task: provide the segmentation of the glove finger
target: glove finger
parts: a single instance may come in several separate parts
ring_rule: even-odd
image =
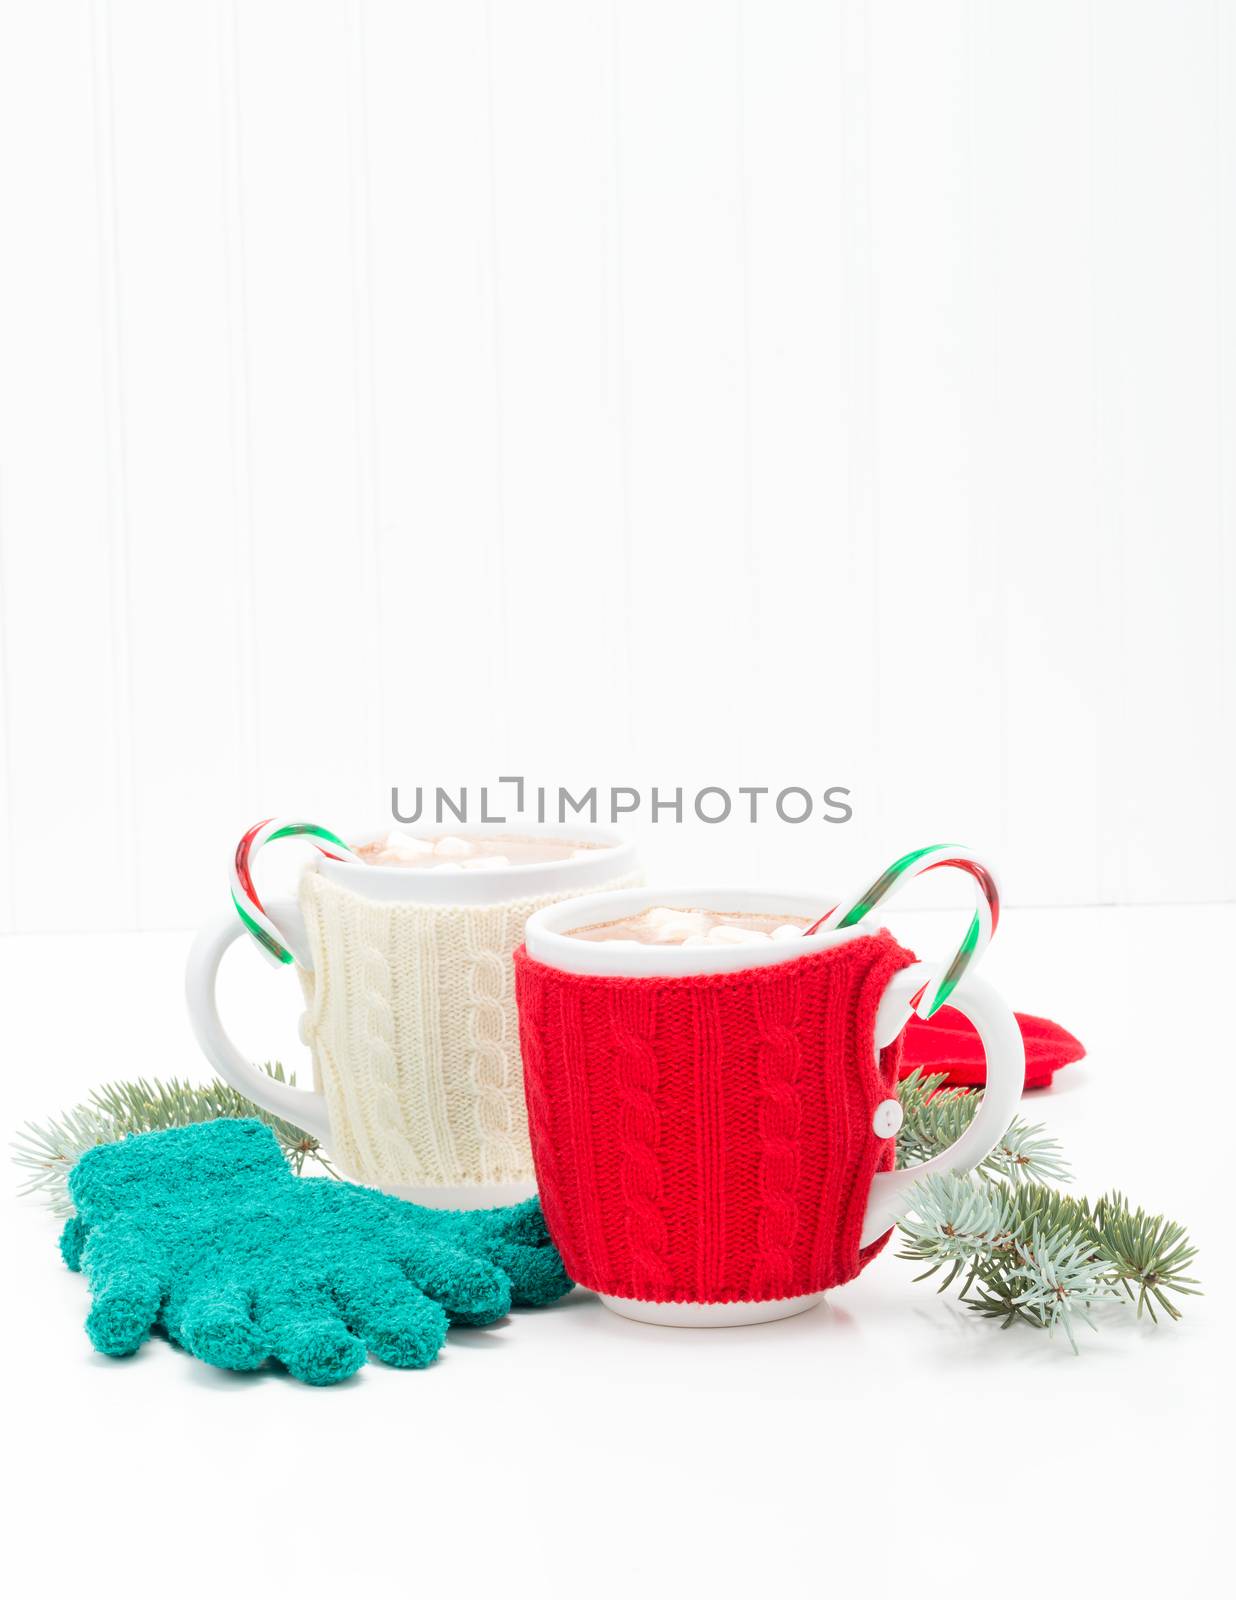
[[[366,1361],[366,1347],[340,1319],[332,1298],[319,1284],[288,1284],[260,1298],[256,1307],[256,1321],[274,1357],[298,1380],[317,1387],[333,1384],[352,1376]]]
[[[67,1219],[62,1230],[59,1242],[59,1247],[62,1259],[69,1271],[80,1272],[82,1263],[82,1256],[88,1237],[88,1226],[80,1216],[74,1215]]]
[[[531,1307],[547,1305],[563,1297],[573,1286],[556,1248],[549,1244],[539,1247],[496,1240],[486,1248],[486,1256],[507,1275],[510,1281],[512,1303],[518,1306]]]
[[[500,1319],[509,1312],[511,1301],[511,1286],[506,1274],[490,1262],[455,1246],[413,1234],[396,1244],[392,1254],[399,1267],[417,1288],[442,1306],[452,1321],[473,1325],[483,1325]]]
[[[239,1284],[217,1284],[191,1294],[181,1308],[170,1309],[166,1319],[169,1335],[197,1358],[213,1366],[236,1371],[250,1371],[262,1366],[271,1353],[269,1338],[252,1317],[252,1297],[248,1289]]]
[[[551,1242],[539,1201],[534,1197],[517,1205],[473,1213],[464,1222],[474,1221],[476,1230],[488,1238],[499,1239],[536,1248]]]
[[[163,1288],[156,1273],[140,1262],[91,1275],[92,1307],[84,1326],[95,1349],[109,1356],[131,1355],[147,1339],[158,1318],[163,1298]]]
[[[404,1368],[421,1368],[429,1365],[438,1355],[447,1334],[448,1320],[443,1307],[426,1296],[392,1263],[376,1260],[366,1264],[365,1269],[341,1273],[334,1281],[335,1297],[348,1324],[374,1354],[389,1365]]]

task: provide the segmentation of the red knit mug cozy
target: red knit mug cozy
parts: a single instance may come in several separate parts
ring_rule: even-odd
[[[516,951],[516,990],[531,1141],[544,1215],[572,1277],[611,1301],[723,1307],[765,1302],[792,1303],[852,1279],[883,1246],[888,1233],[870,1239],[869,1199],[875,1174],[893,1167],[900,1108],[895,1098],[901,1050],[900,1031],[925,968],[895,980],[915,959],[884,930],[805,941],[813,951],[732,970],[683,975],[625,976],[566,970]],[[614,916],[651,903],[645,890],[589,898],[555,907],[533,919],[557,931]],[[877,1014],[893,980],[900,994],[889,1047],[876,1050]],[[555,938],[568,966],[584,941]],[[1007,1115],[968,1163],[981,1158],[1007,1126]],[[589,943],[587,962],[606,946]],[[1007,1029],[1021,1045],[1008,1008]],[[530,922],[527,945],[539,950]]]

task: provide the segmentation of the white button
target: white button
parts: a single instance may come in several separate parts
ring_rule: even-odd
[[[880,1138],[891,1138],[897,1134],[903,1122],[903,1110],[899,1099],[891,1098],[883,1101],[877,1106],[872,1123],[874,1133]]]

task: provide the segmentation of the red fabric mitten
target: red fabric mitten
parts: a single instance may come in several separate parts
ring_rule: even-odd
[[[960,1087],[982,1087],[986,1081],[985,1058],[977,1033],[968,1020],[952,1007],[945,1006],[928,1022],[913,1016],[904,1030],[901,1078],[918,1068],[925,1073],[947,1072],[950,1085]],[[1048,1087],[1056,1070],[1083,1057],[1086,1051],[1080,1041],[1057,1023],[1031,1015],[1015,1014],[1026,1046],[1026,1089]]]

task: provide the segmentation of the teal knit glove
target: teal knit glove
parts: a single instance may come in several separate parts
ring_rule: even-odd
[[[96,1350],[116,1357],[134,1352],[156,1326],[199,1359],[218,1367],[252,1371],[272,1356],[303,1382],[324,1385],[347,1378],[365,1362],[367,1349],[395,1367],[422,1367],[434,1360],[451,1321],[482,1325],[503,1317],[512,1304],[538,1306],[556,1300],[572,1286],[544,1227],[538,1201],[484,1212],[435,1211],[329,1178],[294,1177],[269,1130],[256,1121],[219,1120],[130,1138],[85,1152],[69,1175],[69,1191],[78,1214],[65,1226],[60,1249],[69,1268],[85,1271],[93,1298],[86,1329]]]

